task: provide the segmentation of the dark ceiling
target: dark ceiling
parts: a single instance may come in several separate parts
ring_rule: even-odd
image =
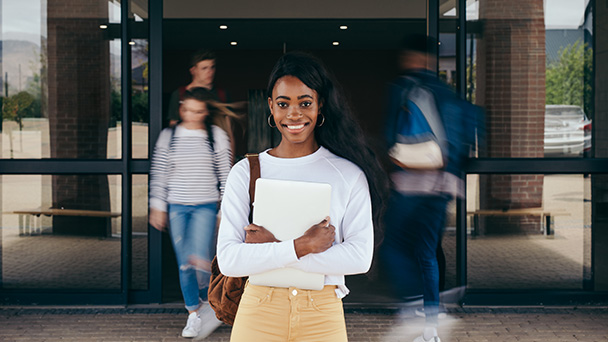
[[[204,47],[212,49],[283,49],[285,44],[287,49],[396,49],[401,38],[408,33],[425,33],[425,20],[412,19],[386,20],[352,20],[334,19],[330,20],[318,19],[311,20],[259,19],[228,19],[224,20],[214,19],[164,19],[163,24],[163,41],[164,49],[173,50],[189,49],[190,46]],[[219,25],[227,25],[228,29],[220,30]],[[347,30],[340,30],[341,25],[349,26]],[[233,41],[237,41],[236,47],[229,44]],[[335,41],[339,42],[339,46],[332,45]]]

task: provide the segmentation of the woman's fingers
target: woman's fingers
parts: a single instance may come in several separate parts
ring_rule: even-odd
[[[280,242],[272,233],[263,227],[251,224],[243,228],[246,230],[246,236],[245,243],[259,243],[276,242]]]

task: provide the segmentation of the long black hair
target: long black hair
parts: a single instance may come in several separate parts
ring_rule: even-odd
[[[315,128],[315,137],[318,144],[326,148],[333,153],[352,162],[362,169],[366,176],[369,186],[372,203],[373,218],[377,243],[382,239],[382,217],[388,192],[388,178],[375,154],[366,139],[347,102],[341,87],[320,60],[310,54],[302,52],[290,52],[285,54],[279,59],[271,73],[267,90],[268,96],[272,98],[272,92],[277,81],[284,76],[292,76],[296,77],[311,89],[317,92],[319,99],[320,110],[325,119],[323,125]]]

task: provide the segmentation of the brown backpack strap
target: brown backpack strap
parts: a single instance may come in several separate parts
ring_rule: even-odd
[[[259,161],[258,154],[245,154],[249,162],[250,168],[250,183],[249,187],[250,203],[250,207],[249,222],[252,223],[253,207],[253,203],[255,195],[255,183],[258,178],[260,178],[260,165]]]

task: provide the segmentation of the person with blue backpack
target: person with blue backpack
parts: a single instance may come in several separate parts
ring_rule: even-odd
[[[479,108],[463,100],[448,86],[439,80],[432,67],[436,62],[437,40],[423,35],[409,35],[403,41],[399,58],[402,74],[389,84],[385,131],[386,147],[392,162],[389,171],[392,187],[391,196],[385,217],[385,239],[379,251],[380,264],[384,267],[385,274],[393,287],[402,298],[421,291],[424,304],[423,314],[427,319],[422,335],[415,338],[415,342],[441,342],[437,332],[440,300],[437,250],[441,243],[447,206],[451,200],[464,194],[464,165],[474,144],[480,115]]]

